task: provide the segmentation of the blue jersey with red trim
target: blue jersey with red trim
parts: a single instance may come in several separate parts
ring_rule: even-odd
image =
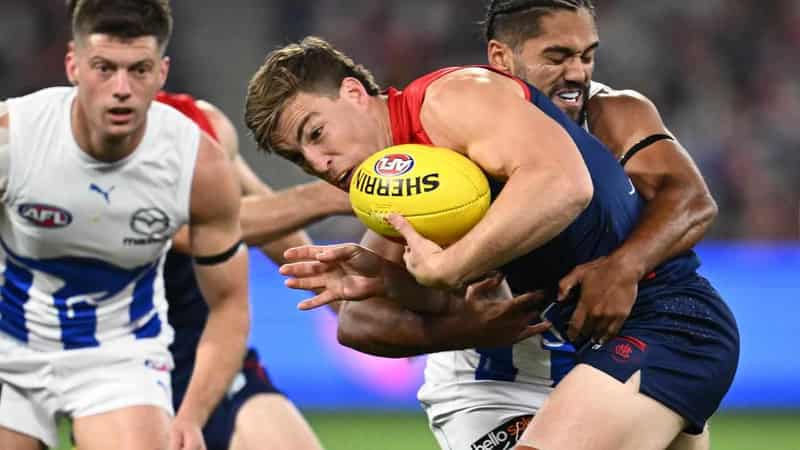
[[[642,214],[645,203],[614,156],[604,145],[556,107],[549,98],[533,86],[515,78],[524,90],[531,103],[563,127],[574,141],[589,171],[594,187],[594,195],[586,209],[566,228],[552,240],[527,254],[508,263],[502,269],[515,293],[544,289],[555,294],[559,280],[576,266],[607,255],[620,246],[629,235]],[[466,67],[450,67],[433,72],[412,82],[402,92],[391,88],[387,91],[394,144],[415,143],[433,145],[420,120],[420,110],[425,97],[425,91],[431,83],[445,75]],[[692,251],[666,261],[642,281],[636,303],[636,308],[646,308],[651,299],[663,289],[669,289],[694,276],[700,261]],[[563,332],[575,305],[565,305],[560,311],[560,318],[550,317],[555,321],[556,329]],[[502,190],[503,184],[490,178],[494,197]],[[484,68],[510,77],[510,75],[486,67]]]

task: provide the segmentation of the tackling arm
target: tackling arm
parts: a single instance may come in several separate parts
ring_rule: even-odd
[[[569,336],[574,339],[580,334],[603,343],[615,336],[630,313],[636,297],[639,281],[667,259],[689,250],[705,233],[716,215],[716,206],[701,175],[688,154],[676,140],[668,139],[653,142],[630,158],[624,168],[643,197],[648,201],[637,225],[622,245],[608,256],[576,267],[560,281],[559,294],[563,299],[576,284],[582,285],[578,303],[570,323]],[[669,135],[654,105],[646,98],[629,90],[595,97],[588,106],[590,129],[621,159],[629,149],[650,136],[661,134]]]
[[[611,255],[636,271],[640,278],[668,259],[691,249],[706,233],[717,214],[717,207],[701,174],[690,156],[677,140],[660,140],[640,151],[627,162],[625,169],[639,192],[648,202],[640,221],[624,244]],[[654,134],[671,134],[666,128],[654,104],[643,95],[630,91],[623,91],[615,95],[599,97],[590,109],[590,125],[593,132],[620,157],[640,141]]]
[[[511,344],[541,331],[547,325],[528,326],[538,315],[540,303],[543,298],[540,294],[528,294],[512,299],[507,285],[500,278],[491,278],[470,287],[466,293],[437,291],[443,307],[437,313],[412,311],[386,298],[374,296],[363,301],[342,301],[338,311],[338,340],[344,345],[369,354],[388,357],[402,357],[442,351],[484,346],[488,347]],[[402,264],[403,247],[368,231],[361,243],[393,263]]]

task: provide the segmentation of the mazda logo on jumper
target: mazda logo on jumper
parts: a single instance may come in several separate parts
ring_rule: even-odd
[[[143,245],[155,243],[161,243],[165,241],[170,237],[166,234],[169,230],[170,222],[169,218],[165,212],[158,208],[143,208],[135,211],[132,216],[130,222],[130,226],[133,231],[144,237],[132,238],[124,238],[122,242],[126,245]]]

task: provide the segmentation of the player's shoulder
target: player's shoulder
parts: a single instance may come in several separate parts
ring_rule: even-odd
[[[0,128],[8,128],[8,117],[7,113],[8,109],[7,103],[4,101],[0,100]]]
[[[196,107],[204,114],[211,124],[215,131],[219,134],[222,132],[233,130],[235,134],[235,128],[230,118],[216,105],[204,99],[196,99],[195,102]]]
[[[484,66],[461,66],[448,68],[433,73],[430,75],[438,75],[431,83],[426,93],[425,104],[429,103],[429,99],[440,100],[459,108],[470,102],[478,101],[485,103],[494,100],[502,102],[510,96],[521,96],[525,95],[520,81],[508,74],[501,73]]]
[[[174,140],[180,142],[197,142],[189,137],[196,135],[204,136],[196,122],[170,104],[159,101],[153,101],[149,107],[147,126],[149,130],[152,127],[152,132],[167,140]]]
[[[206,100],[199,99],[195,102],[198,109],[203,113],[213,129],[218,142],[229,158],[234,159],[239,153],[238,136],[235,126],[227,114],[214,104]]]
[[[608,117],[629,117],[634,118],[643,114],[649,115],[658,113],[656,106],[647,96],[633,89],[615,89],[609,86],[602,84],[593,82],[590,88],[590,99],[587,105],[587,112],[590,114],[600,115]],[[596,90],[596,92],[591,92],[591,90]]]
[[[61,86],[63,87],[52,87],[43,89],[21,96],[7,99],[4,103],[6,111],[0,112],[0,115],[10,115],[13,107],[13,113],[31,114],[41,110],[51,109],[63,104],[72,97],[75,87]]]
[[[196,107],[210,118],[217,118],[225,115],[221,110],[221,109],[214,104],[204,99],[195,99],[195,103]]]
[[[647,97],[641,93],[630,89],[615,89],[605,86],[591,96],[586,108],[586,119],[588,123],[589,130],[597,137],[616,155],[620,157],[634,144],[640,140],[652,134],[667,132],[660,115],[654,103]]]
[[[187,116],[174,106],[161,100],[157,101],[153,101],[150,106],[149,113],[165,120],[177,121],[179,123],[194,123]]]
[[[27,99],[33,101],[67,97],[71,95],[76,88],[72,86],[55,86],[41,89],[20,97],[16,97],[19,99]]]
[[[456,89],[467,87],[473,89],[481,89],[490,88],[496,84],[507,85],[511,85],[518,84],[510,74],[501,73],[486,66],[459,66],[441,69],[428,75],[437,77],[434,81],[437,85],[446,85]]]

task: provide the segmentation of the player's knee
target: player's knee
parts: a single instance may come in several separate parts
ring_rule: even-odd
[[[250,430],[258,430],[263,429],[265,423],[272,423],[264,420],[271,416],[282,415],[284,410],[287,408],[288,401],[283,395],[276,393],[260,393],[248,399],[239,409],[236,415],[235,422],[235,427],[237,431],[241,431],[246,433]]]

